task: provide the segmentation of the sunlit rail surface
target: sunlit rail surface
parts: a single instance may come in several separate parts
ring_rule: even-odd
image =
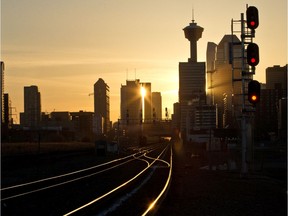
[[[170,143],[160,143],[140,148],[134,148],[132,153],[126,156],[79,170],[16,185],[9,186],[1,189],[1,207],[3,215],[128,215],[145,215],[154,210],[167,191],[171,180],[172,166],[172,148]]]

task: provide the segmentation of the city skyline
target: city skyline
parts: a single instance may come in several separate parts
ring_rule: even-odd
[[[24,110],[23,86],[37,85],[41,93],[42,111],[77,111],[81,110],[92,111],[94,102],[92,97],[87,96],[93,91],[93,85],[99,78],[103,78],[110,87],[111,113],[111,120],[115,121],[120,115],[120,87],[127,80],[139,79],[144,82],[151,82],[153,86],[152,92],[161,92],[163,108],[168,107],[169,113],[173,112],[173,103],[178,102],[178,62],[187,61],[189,54],[189,44],[184,37],[183,28],[191,22],[193,6],[195,22],[204,28],[202,38],[198,44],[198,60],[205,63],[207,43],[211,41],[218,43],[224,34],[230,34],[231,19],[240,19],[240,13],[245,13],[246,3],[256,6],[259,10],[259,18],[260,24],[256,31],[255,41],[260,47],[260,62],[257,67],[255,79],[265,83],[265,69],[274,65],[284,66],[287,62],[287,3],[283,0],[277,2],[247,1],[240,1],[232,4],[226,0],[220,5],[206,1],[183,1],[179,2],[149,1],[142,2],[129,0],[119,3],[113,0],[109,1],[60,1],[39,2],[34,0],[20,2],[3,0],[1,6],[2,15],[1,42],[1,59],[5,65],[5,93],[9,93],[13,107],[16,107],[18,113]]]

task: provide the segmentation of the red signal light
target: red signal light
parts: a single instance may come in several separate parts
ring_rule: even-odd
[[[247,27],[251,29],[255,29],[257,28],[259,24],[259,20],[258,9],[256,8],[257,7],[252,6],[248,7],[246,11]]]
[[[259,49],[258,45],[254,43],[250,43],[249,45],[248,43],[247,50],[247,63],[251,66],[257,66],[259,62]]]

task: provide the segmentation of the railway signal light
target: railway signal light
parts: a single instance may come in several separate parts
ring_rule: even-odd
[[[256,105],[260,100],[260,95],[261,87],[259,82],[255,80],[253,80],[248,83],[248,100],[251,104]]]
[[[253,30],[257,28],[259,24],[259,22],[258,9],[256,7],[252,6],[251,6],[249,7],[248,7],[246,11],[247,27]]]
[[[247,62],[250,66],[254,66],[258,65],[259,61],[259,48],[257,44],[253,43],[249,43],[249,45],[247,47]]]

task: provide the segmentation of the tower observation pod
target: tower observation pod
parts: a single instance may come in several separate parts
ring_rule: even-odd
[[[188,25],[190,26],[188,26],[183,29],[185,34],[185,38],[187,38],[190,42],[190,57],[189,61],[196,62],[197,62],[197,41],[202,37],[202,33],[204,29],[204,28],[201,27],[197,25],[198,24],[194,22],[194,20],[191,21],[193,22]]]

